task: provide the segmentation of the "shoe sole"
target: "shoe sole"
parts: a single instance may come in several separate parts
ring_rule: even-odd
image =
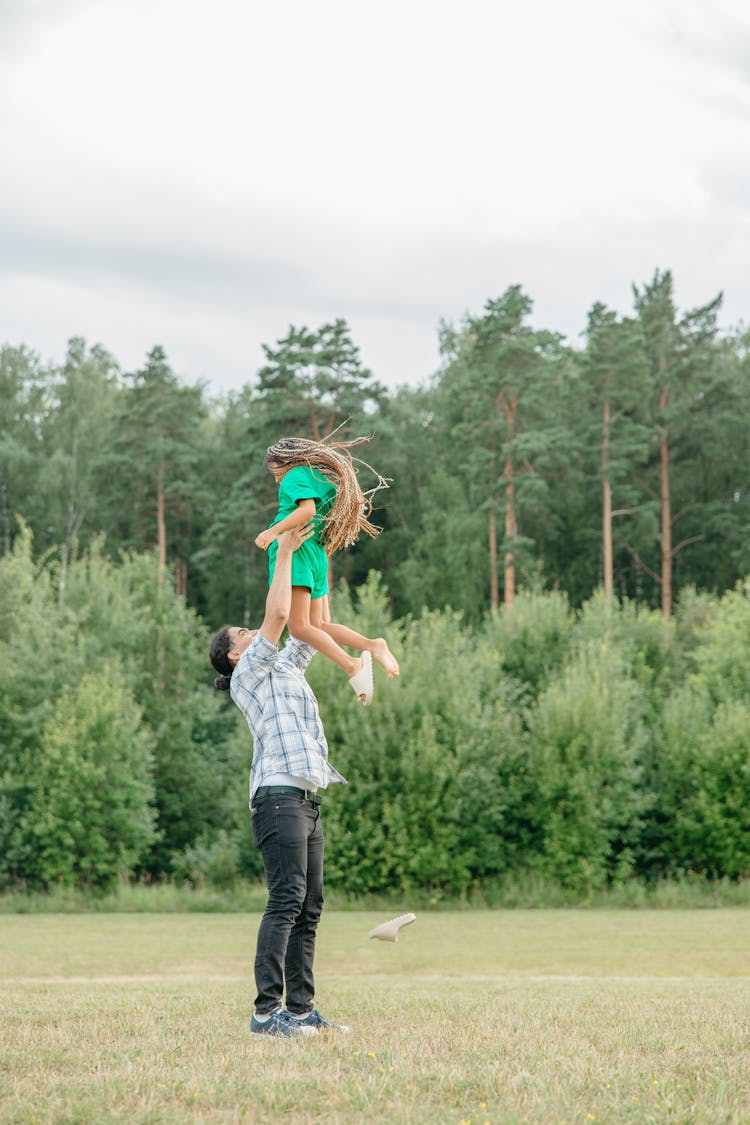
[[[268,1037],[277,1038],[293,1038],[300,1035],[307,1036],[313,1036],[318,1034],[318,1027],[304,1027],[294,1028],[288,1033],[278,1030],[273,1031],[260,1028],[255,1028],[251,1026],[250,1029],[251,1034]]]

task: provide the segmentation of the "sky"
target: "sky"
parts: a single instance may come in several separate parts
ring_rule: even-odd
[[[105,345],[126,371],[138,368],[153,345],[161,344],[180,379],[219,395],[252,382],[264,359],[262,344],[273,345],[293,325],[315,329],[337,317],[346,318],[365,365],[388,387],[423,384],[438,369],[438,324],[480,313],[485,302],[518,283],[535,303],[531,322],[578,343],[595,300],[625,314],[632,310],[632,284],[644,285],[658,269],[672,269],[678,308],[690,309],[724,292],[720,323],[728,329],[750,319],[750,4],[739,0],[347,0],[0,0],[0,344],[26,345],[48,361],[61,362],[71,335]]]

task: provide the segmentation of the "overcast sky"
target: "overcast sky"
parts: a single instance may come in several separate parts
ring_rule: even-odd
[[[648,281],[656,268],[672,268],[679,308],[698,306],[724,290],[723,326],[750,320],[750,3],[733,0],[263,0],[0,0],[0,343],[27,344],[46,359],[61,360],[72,334],[106,345],[125,369],[135,369],[155,342],[163,345],[178,376],[222,392],[250,382],[262,361],[261,343],[274,343],[293,324],[315,328],[334,317],[346,317],[366,365],[387,385],[423,383],[437,367],[437,322],[479,312],[486,300],[519,282],[534,301],[534,323],[577,340],[594,300],[626,313],[632,307],[631,284]]]

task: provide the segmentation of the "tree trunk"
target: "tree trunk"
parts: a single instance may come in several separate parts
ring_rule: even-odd
[[[490,607],[493,612],[499,608],[499,589],[497,559],[497,535],[495,506],[494,501],[490,509],[488,523],[489,563]]]
[[[157,472],[157,536],[158,550],[159,584],[163,583],[167,562],[166,520],[165,513],[164,468],[164,461],[160,460]]]
[[[505,463],[505,474],[507,482],[505,488],[505,536],[506,542],[512,542],[517,534],[517,524],[515,510],[515,485],[513,475],[514,470],[512,461],[509,457]],[[513,604],[515,596],[515,581],[516,577],[513,550],[507,549],[504,558],[504,606],[509,609]]]
[[[176,595],[185,598],[187,593],[187,562],[178,556],[175,561],[175,591]]]
[[[661,518],[661,591],[662,613],[665,618],[670,618],[672,611],[672,565],[673,561],[672,540],[671,496],[670,487],[668,427],[664,423],[660,435],[660,496]],[[662,384],[659,391],[659,406],[661,412],[667,408],[667,388]]]
[[[78,439],[76,432],[73,438],[71,457],[71,471],[70,494],[68,501],[66,527],[61,552],[61,561],[58,585],[58,601],[61,606],[64,600],[69,562],[73,550],[73,546],[78,524],[76,508],[77,476],[77,461]]]
[[[60,570],[58,580],[58,604],[63,606],[70,558],[71,557],[75,532],[75,511],[72,499],[68,505],[68,514],[65,533],[61,549]]]
[[[517,534],[517,523],[515,507],[515,490],[514,467],[512,457],[508,455],[505,461],[504,474],[505,482],[505,541],[508,546],[504,558],[504,604],[506,608],[512,607],[515,598],[516,574],[512,544]],[[505,397],[505,392],[501,392],[500,401],[505,415],[506,429],[506,441],[508,445],[513,440],[518,398],[516,391],[511,391],[509,400]]]
[[[11,549],[10,518],[8,500],[8,496],[7,481],[4,480],[2,484],[2,511],[3,533],[3,552],[4,556],[9,556]]]
[[[610,605],[613,600],[613,556],[612,533],[612,501],[611,484],[609,476],[610,414],[610,404],[606,399],[603,410],[603,431],[601,461],[602,475],[602,517],[604,588],[606,600]]]

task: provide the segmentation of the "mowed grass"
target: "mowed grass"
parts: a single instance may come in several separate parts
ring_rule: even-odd
[[[317,1003],[326,1016],[351,1025],[351,1034],[286,1041],[249,1036],[248,1025],[253,996],[252,959],[259,915],[137,914],[0,916],[0,1120],[4,1122],[272,1122],[285,1115],[297,1122],[521,1123],[601,1122],[750,1123],[750,911],[721,909],[703,911],[494,911],[421,913],[395,945],[367,940],[369,929],[389,914],[328,912],[321,926],[316,963]]]

